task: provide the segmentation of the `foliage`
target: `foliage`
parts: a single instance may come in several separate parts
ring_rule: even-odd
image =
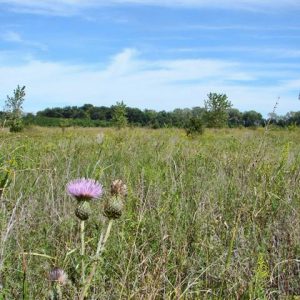
[[[61,127],[61,125],[67,125],[66,127],[74,126],[81,127],[107,127],[111,125],[108,121],[97,120],[85,119],[73,119],[55,118],[39,116],[32,118],[30,116],[26,116],[23,118],[25,126],[26,125],[32,125],[48,127]]]
[[[21,87],[18,85],[16,89],[14,91],[14,96],[7,96],[7,99],[5,103],[6,112],[7,114],[9,127],[11,132],[18,132],[22,131],[24,126],[23,127],[22,112],[23,108],[22,106],[25,99],[25,86]]]
[[[115,106],[108,107],[102,106],[98,107],[90,104],[85,104],[81,107],[73,106],[50,108],[40,111],[35,115],[29,113],[22,118],[25,125],[54,126],[60,126],[61,120],[66,120],[70,126],[95,127],[105,127],[114,126],[112,118]],[[158,111],[146,109],[143,111],[137,108],[126,107],[126,117],[130,126],[157,128],[175,127],[180,128],[185,128],[188,121],[193,117],[202,119],[205,126],[208,127],[209,117],[207,120],[208,114],[206,109],[202,107],[198,107],[179,109],[175,109],[169,112],[163,111]],[[242,112],[235,108],[227,109],[228,119],[226,126],[231,128],[240,127],[246,127],[255,128],[265,126],[266,121],[261,114],[253,110]],[[289,112],[283,116],[271,114],[270,124],[277,127],[300,126],[300,112]],[[3,120],[5,115],[4,112],[0,112],[0,119],[2,119],[2,125],[6,123]]]
[[[229,107],[230,109],[232,105],[225,94],[209,93],[208,98],[205,102],[206,118],[207,122],[207,126],[213,128],[219,128],[226,127],[228,123],[228,113]]]
[[[228,111],[228,125],[230,128],[239,127],[244,125],[243,120],[243,113],[239,111],[240,110],[234,108],[230,108]]]
[[[244,112],[243,117],[243,122],[245,127],[257,127],[263,125],[263,118],[261,114],[253,110],[249,111]]]
[[[204,133],[204,126],[203,122],[201,118],[193,117],[191,117],[187,123],[185,129],[187,136],[189,136],[200,135]]]
[[[257,264],[255,272],[254,277],[250,285],[250,299],[267,299],[265,291],[266,291],[266,288],[268,280],[270,276],[268,266],[264,258],[264,254],[259,253],[258,256],[257,260]]]
[[[70,121],[67,119],[61,119],[59,123],[59,127],[60,127],[63,133],[64,133],[66,128],[70,127],[71,125]]]
[[[117,102],[115,106],[113,107],[112,120],[113,123],[118,129],[126,127],[128,120],[127,121],[126,105],[125,105],[122,100],[121,102]]]
[[[286,116],[286,121],[288,125],[295,124],[299,126],[300,124],[300,111],[296,111],[298,112],[289,112]]]

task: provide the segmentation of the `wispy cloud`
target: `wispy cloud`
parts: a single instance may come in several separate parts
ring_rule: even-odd
[[[253,47],[247,46],[249,47],[243,46],[245,47],[239,46],[222,46],[212,47],[205,46],[201,47],[191,47],[183,48],[169,49],[166,51],[172,52],[187,53],[210,52],[208,53],[216,52],[222,53],[226,52],[226,53],[230,52],[234,53],[238,52],[243,53],[251,53],[257,56],[263,55],[264,56],[268,55],[272,55],[279,58],[295,58],[300,57],[300,50],[296,49],[289,48],[273,47]]]
[[[297,0],[287,0],[283,1],[279,0],[266,0],[262,1],[258,0],[213,0],[209,1],[205,0],[42,0],[44,1],[36,0],[0,0],[0,3],[5,4],[11,9],[19,12],[44,14],[63,15],[70,15],[79,13],[81,9],[86,8],[104,6],[109,6],[124,5],[128,4],[133,5],[144,5],[174,7],[197,7],[230,9],[256,10],[267,11],[264,9],[273,10],[291,10],[300,9],[300,2]]]
[[[263,31],[268,32],[277,31],[281,31],[283,30],[292,31],[296,32],[300,30],[300,26],[286,26],[288,25],[282,26],[266,26],[265,24],[260,26],[256,25],[251,26],[243,24],[189,24],[179,24],[181,25],[173,26],[166,29],[170,30],[183,31],[189,30],[206,31]]]
[[[5,41],[9,42],[22,43],[23,41],[21,37],[17,32],[12,31],[8,31],[3,34],[2,35],[2,39]]]
[[[256,109],[266,114],[272,109],[275,99],[280,95],[282,104],[279,108],[279,112],[286,112],[290,110],[297,110],[298,103],[290,94],[295,93],[296,86],[299,81],[299,77],[295,76],[284,82],[276,81],[263,86],[254,84],[258,80],[269,80],[268,74],[261,75],[256,70],[252,71],[246,65],[232,61],[195,59],[151,60],[142,59],[137,51],[133,49],[127,49],[112,57],[105,67],[86,65],[69,65],[56,62],[47,62],[31,59],[21,65],[16,66],[8,65],[0,67],[0,95],[9,94],[17,84],[25,84],[28,90],[27,110],[45,108],[45,106],[66,105],[82,105],[84,101],[98,105],[111,105],[114,101],[124,100],[128,105],[143,108],[165,109],[169,110],[178,107],[190,107],[201,105],[209,92],[219,92],[226,93],[235,106],[241,110]],[[272,68],[268,72],[272,74]]]
[[[17,32],[9,30],[10,31],[7,31],[2,34],[0,34],[0,39],[1,39],[6,42],[13,43],[21,44],[21,45],[29,47],[37,48],[41,50],[46,51],[47,49],[46,45],[45,45],[41,43],[30,40],[23,39],[21,35]]]

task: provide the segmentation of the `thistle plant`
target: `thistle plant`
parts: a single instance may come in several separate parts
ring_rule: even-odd
[[[127,187],[122,180],[114,180],[111,185],[110,195],[104,204],[103,209],[103,213],[107,218],[107,223],[100,233],[95,254],[91,258],[89,264],[85,265],[85,222],[91,214],[90,201],[101,197],[103,193],[103,188],[100,183],[92,179],[81,178],[68,182],[67,189],[68,194],[77,200],[77,205],[75,210],[75,214],[80,221],[80,232],[81,246],[80,250],[81,260],[81,289],[78,300],[82,300],[86,299],[100,259],[111,231],[113,221],[121,217],[124,207],[124,201],[127,195]],[[61,268],[55,268],[48,273],[52,286],[50,296],[50,300],[58,300],[63,299],[61,286],[67,283],[67,275]],[[87,277],[86,276],[87,266],[89,266],[89,273]]]
[[[74,197],[77,201],[77,207],[75,210],[75,215],[79,218],[80,222],[81,250],[80,252],[81,256],[81,280],[84,284],[85,276],[85,263],[84,259],[85,255],[85,221],[90,217],[91,210],[89,202],[93,199],[100,198],[103,192],[102,185],[95,180],[82,178],[83,179],[77,179],[72,181],[67,185],[67,189],[70,196]]]
[[[127,195],[127,186],[121,181],[123,180],[114,180],[111,185],[111,196],[106,202],[104,208],[104,215],[109,219],[117,219],[121,217],[123,211],[124,203],[124,199]]]
[[[62,300],[63,298],[62,291],[61,287],[67,284],[68,278],[68,277],[64,270],[60,268],[56,267],[49,272],[49,279],[51,283],[52,288],[50,294],[50,300]]]
[[[114,180],[111,185],[111,194],[105,203],[104,208],[103,214],[108,218],[108,223],[105,229],[103,229],[100,235],[94,259],[91,266],[91,270],[85,282],[79,298],[79,300],[83,300],[87,297],[88,291],[96,271],[97,266],[101,256],[105,248],[106,243],[110,234],[112,226],[114,220],[120,218],[122,214],[124,207],[124,201],[127,195],[127,186],[120,180]]]

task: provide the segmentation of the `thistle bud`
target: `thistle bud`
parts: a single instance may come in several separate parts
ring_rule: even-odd
[[[112,219],[117,219],[121,217],[123,211],[124,205],[124,204],[121,198],[117,197],[115,198],[111,198],[105,203],[104,210],[104,214],[107,218]]]
[[[49,272],[49,280],[52,282],[59,283],[61,285],[65,285],[67,283],[68,277],[64,270],[60,268],[56,267]]]
[[[91,213],[91,209],[89,203],[86,201],[82,202],[79,202],[79,203],[75,211],[75,215],[81,220],[84,221],[88,219]]]
[[[116,180],[114,180],[111,185],[111,195],[113,196],[117,196],[126,197],[127,195],[127,188],[126,184],[124,184],[122,180],[118,179]]]

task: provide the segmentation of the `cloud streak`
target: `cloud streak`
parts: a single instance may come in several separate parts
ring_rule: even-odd
[[[18,33],[12,31],[8,31],[3,34],[2,33],[2,38],[4,41],[18,43],[22,43],[23,41],[21,37]]]
[[[46,52],[47,48],[44,44],[37,42],[23,39],[21,35],[18,33],[14,31],[7,31],[0,35],[0,39],[1,39],[6,42],[10,43],[14,43],[22,45],[26,47],[30,47],[37,48]]]
[[[191,53],[193,52],[196,53],[202,52],[217,53],[217,52],[222,53],[226,52],[229,53],[237,53],[235,52],[255,54],[257,56],[264,55],[262,56],[268,55],[272,55],[273,57],[284,58],[296,58],[300,57],[300,50],[296,49],[289,48],[273,47],[267,47],[233,46],[224,46],[212,47],[205,46],[201,47],[191,47],[183,48],[167,49],[168,52]]]
[[[232,9],[247,10],[266,12],[266,10],[296,10],[300,9],[300,2],[297,0],[287,0],[283,1],[279,0],[266,0],[262,1],[256,0],[213,0],[209,1],[205,0],[42,0],[44,1],[36,0],[0,0],[0,4],[5,4],[8,8],[17,12],[43,14],[64,15],[66,16],[80,13],[81,10],[87,8],[92,8],[104,6],[136,5],[140,5],[172,7],[201,8],[218,8],[232,10]]]

